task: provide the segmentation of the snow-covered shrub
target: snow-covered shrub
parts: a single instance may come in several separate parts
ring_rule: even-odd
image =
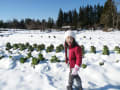
[[[33,48],[37,48],[38,47],[37,44],[33,44]]]
[[[45,50],[43,49],[45,49],[45,45],[44,44],[40,44],[39,46],[38,44],[37,51]]]
[[[21,63],[25,63],[27,60],[27,58],[21,57],[20,60]]]
[[[82,56],[84,56],[85,52],[85,48],[84,45],[81,45],[82,52]]]
[[[40,61],[44,61],[45,59],[41,53],[38,55],[38,58]]]
[[[116,51],[119,55],[120,53],[120,47],[119,46],[115,46],[114,51]]]
[[[52,52],[54,49],[54,47],[51,43],[51,45],[47,47],[46,52]]]
[[[26,49],[25,45],[24,44],[20,44],[18,45],[20,50],[22,51]]]
[[[34,49],[31,44],[28,48],[28,51],[32,52]]]
[[[27,55],[28,58],[32,57],[32,55],[30,51]]]
[[[92,46],[91,47],[90,52],[92,53],[96,53],[96,47]]]
[[[40,61],[38,58],[34,57],[33,56],[31,65],[32,65],[34,68],[36,64],[37,65]]]
[[[87,68],[87,65],[86,64],[82,64],[82,68],[85,68],[83,69]]]
[[[50,61],[53,63],[58,62],[60,62],[60,60],[54,55],[54,57],[53,55]]]
[[[102,66],[104,65],[104,62],[99,62],[99,65]]]
[[[109,55],[110,53],[109,54],[109,49],[105,44],[103,50],[102,54],[105,55]]]
[[[9,41],[7,44],[6,42],[6,50],[10,50],[12,47],[12,46]]]
[[[27,42],[26,45],[25,43],[26,48],[31,45]]]
[[[119,50],[118,49],[117,53],[120,54],[120,47]]]
[[[115,46],[114,51],[118,51],[119,50],[119,46]]]
[[[63,49],[64,51],[64,47],[61,43],[60,45],[56,47],[56,51],[57,53],[62,51]]]
[[[19,48],[18,44],[13,44],[13,49],[15,50]]]

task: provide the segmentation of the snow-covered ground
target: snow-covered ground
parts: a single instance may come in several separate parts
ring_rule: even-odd
[[[34,43],[38,44],[42,44],[42,43],[46,45],[46,47],[52,44],[56,47],[57,46],[64,43],[64,31],[59,32],[55,32],[55,31],[50,33],[37,31],[33,32],[23,31],[15,32],[7,31],[9,32],[4,32],[0,33],[0,55],[5,55],[5,57],[4,58],[0,60],[0,90],[66,90],[67,82],[68,84],[69,67],[64,62],[56,63],[52,63],[50,62],[51,56],[56,55],[61,61],[65,60],[64,53],[64,51],[59,53],[57,53],[54,51],[50,53],[46,53],[45,49],[44,51],[43,49],[42,53],[46,59],[46,61],[42,62],[41,61],[38,65],[37,64],[35,70],[31,65],[31,59],[26,62],[22,64],[18,61],[22,54],[24,57],[27,53],[27,51],[21,51],[21,54],[19,53],[20,51],[18,50],[14,50],[12,55],[5,50],[5,45],[8,41],[12,44],[17,43],[24,43],[29,42],[30,44],[34,44]],[[99,31],[84,31],[76,32],[77,41],[80,45],[84,45],[85,47],[86,53],[84,58],[83,59],[83,64],[87,64],[87,68],[86,69],[80,68],[79,73],[80,76],[82,80],[82,83],[84,90],[120,90],[120,59],[120,55],[113,51],[115,46],[119,46],[120,48],[120,33],[119,31],[109,32],[104,32],[97,30]],[[110,54],[109,56],[105,55],[102,55],[103,44],[108,46],[110,50]],[[90,46],[92,46],[93,45],[96,47],[97,53],[95,54],[90,53]],[[37,56],[39,52],[33,50],[32,54],[33,56]],[[104,65],[102,66],[99,65],[99,62],[104,62]],[[9,56],[13,56],[10,59]],[[117,59],[119,62],[117,63],[116,64]],[[56,36],[56,38],[53,37]]]

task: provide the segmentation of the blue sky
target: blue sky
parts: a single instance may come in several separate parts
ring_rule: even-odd
[[[40,19],[48,19],[48,17],[51,17],[55,19],[55,21],[58,15],[59,10],[61,7],[63,11],[73,10],[75,8],[78,10],[80,6],[84,6],[88,4],[94,5],[100,3],[98,4],[102,5],[104,4],[106,0],[1,0],[0,5],[0,20],[5,20],[3,21],[12,20],[14,18],[18,19],[18,20],[26,18],[38,19],[42,20]]]

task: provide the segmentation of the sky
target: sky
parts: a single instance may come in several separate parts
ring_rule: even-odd
[[[39,20],[45,19],[49,19],[47,18],[51,17],[55,20],[57,19],[59,10],[60,8],[64,11],[67,11],[72,10],[76,8],[76,10],[79,10],[80,6],[84,6],[88,4],[90,5],[94,5],[99,3],[101,5],[105,5],[103,4],[107,1],[105,0],[1,0],[0,5],[0,20],[6,21],[11,20],[15,19],[14,18],[19,20],[27,18],[36,19],[41,19]]]

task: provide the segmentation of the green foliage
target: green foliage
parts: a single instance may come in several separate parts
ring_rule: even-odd
[[[34,49],[31,45],[29,46],[28,47],[28,51],[32,52]]]
[[[6,50],[10,50],[12,47],[12,46],[9,41],[7,44],[6,42]]]
[[[104,65],[104,62],[100,62],[99,65],[102,66]]]
[[[115,46],[114,51],[118,51],[119,50],[119,46]]]
[[[120,53],[120,47],[117,52],[119,55]]]
[[[85,68],[83,69],[87,68],[87,65],[86,64],[82,64],[82,68]]]
[[[109,49],[105,44],[103,50],[102,54],[105,55],[109,55],[110,53],[109,54]]]
[[[96,47],[92,46],[91,47],[90,52],[92,53],[96,53]]]
[[[45,59],[41,53],[38,55],[38,58],[40,61],[44,61]]]
[[[57,53],[62,51],[63,49],[64,51],[64,47],[61,43],[60,45],[56,47],[56,51]]]
[[[12,58],[12,56],[9,56],[9,58]]]
[[[18,44],[13,44],[13,49],[15,50],[19,48]]]
[[[22,51],[26,49],[25,45],[20,43],[21,44],[18,44],[20,50]]]
[[[114,0],[107,0],[104,6],[103,10],[100,21],[101,24],[104,24],[105,27],[113,27],[114,29],[114,24],[113,23],[116,18],[117,12],[116,7],[113,1]]]
[[[51,63],[60,62],[60,61],[55,55],[53,57],[52,55],[51,61],[50,59]]]
[[[30,51],[27,55],[28,58],[32,57],[32,55]]]
[[[51,43],[51,45],[47,47],[46,52],[52,52],[54,49],[54,47]]]
[[[114,49],[114,51],[116,51],[119,55],[120,53],[120,47],[116,46]]]
[[[25,45],[26,48],[31,45],[27,42]]]
[[[45,50],[43,49],[45,49],[45,45],[43,44],[39,45],[38,44],[37,51]]]
[[[21,57],[20,60],[21,63],[25,63],[27,60],[27,58]]]
[[[33,44],[33,48],[37,48],[38,47],[37,44]]]
[[[32,63],[31,63],[33,66],[38,64],[40,60],[37,58],[33,57],[32,59]]]

